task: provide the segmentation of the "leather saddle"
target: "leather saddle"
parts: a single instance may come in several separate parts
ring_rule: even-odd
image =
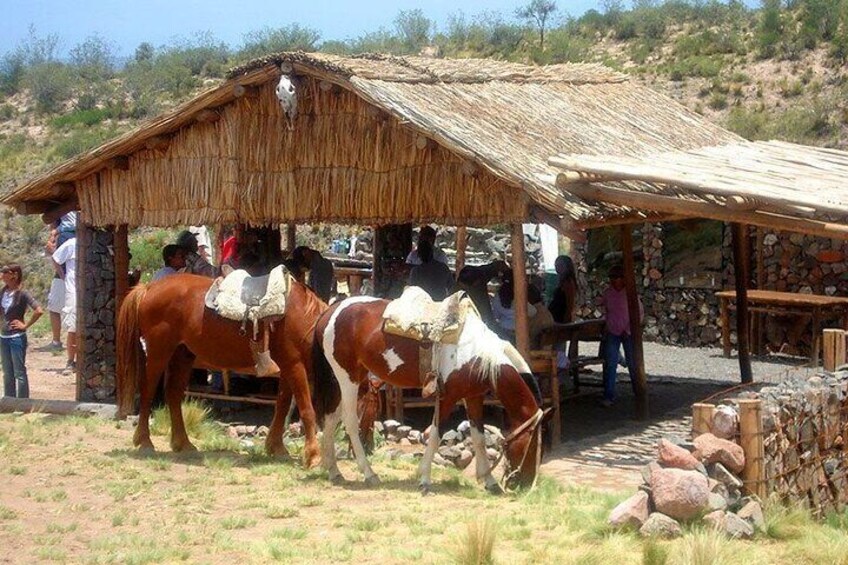
[[[279,373],[279,366],[270,358],[269,337],[273,322],[283,318],[285,313],[287,298],[294,277],[280,264],[267,275],[256,277],[250,276],[245,270],[235,270],[215,280],[205,296],[205,305],[222,317],[241,322],[243,332],[248,321],[252,323],[253,334],[249,345],[255,361],[257,376],[267,376]],[[260,322],[262,322],[262,341],[259,342]]]
[[[457,292],[440,302],[433,301],[427,292],[418,287],[411,286],[405,289],[402,296],[390,302],[383,313],[383,330],[387,333],[413,339],[419,343],[419,374],[424,398],[429,397],[439,390],[441,380],[438,374],[438,345],[458,343],[466,315],[470,313],[479,317],[479,313],[471,299],[463,292]]]

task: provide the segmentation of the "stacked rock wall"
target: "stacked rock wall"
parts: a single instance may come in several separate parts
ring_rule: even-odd
[[[721,279],[714,288],[682,288],[670,285],[665,276],[663,229],[661,224],[644,224],[634,236],[641,237],[643,261],[639,282],[645,313],[644,335],[647,340],[686,346],[720,346],[719,305],[714,292],[723,289],[734,289],[734,276],[729,225],[725,225],[721,254]],[[795,234],[778,233],[751,227],[751,276],[753,284],[759,281],[762,289],[790,292],[848,296],[848,242]],[[799,321],[797,316],[765,316],[764,321],[765,346],[771,350],[799,354],[807,354],[809,347],[809,320]],[[590,272],[584,259],[587,249],[585,243],[571,246],[578,266],[582,305],[577,315],[585,319],[600,317],[599,299],[608,282]],[[762,248],[761,274],[757,270],[757,249]],[[731,342],[736,343],[735,324],[731,325]]]
[[[78,373],[81,380],[80,395],[83,401],[102,400],[114,397],[116,356],[115,351],[115,275],[112,248],[114,237],[113,231],[79,226],[78,231],[77,266],[80,291],[78,298],[78,326],[81,330],[81,337]]]
[[[845,434],[848,429],[848,371],[834,374],[821,374],[810,378],[794,377],[776,386],[764,388],[758,393],[763,402],[764,460],[764,476],[767,492],[789,503],[802,503],[819,515],[844,510],[848,504],[848,453],[845,442]]]

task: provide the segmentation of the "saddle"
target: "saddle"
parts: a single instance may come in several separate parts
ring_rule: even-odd
[[[424,397],[429,397],[438,390],[440,380],[438,376],[438,361],[434,345],[454,344],[458,342],[466,316],[471,312],[479,317],[479,313],[470,298],[463,292],[457,292],[440,302],[433,301],[427,292],[418,287],[412,286],[405,289],[402,296],[390,302],[383,313],[383,330],[387,333],[408,338],[419,342],[419,373]]]
[[[250,276],[245,270],[236,270],[216,279],[212,284],[205,297],[205,305],[222,317],[240,322],[244,333],[247,322],[252,322],[253,334],[250,345],[254,359],[258,376],[268,376],[279,372],[279,368],[270,357],[268,342],[273,322],[281,320],[285,313],[287,297],[294,277],[281,265],[274,268],[268,275],[257,277]],[[262,343],[259,342],[260,320],[262,324]]]

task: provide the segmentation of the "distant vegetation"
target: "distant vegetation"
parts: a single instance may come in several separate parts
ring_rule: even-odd
[[[511,13],[486,12],[470,16],[459,11],[440,26],[420,9],[399,11],[391,27],[372,30],[356,38],[341,40],[322,37],[321,32],[296,23],[251,31],[238,46],[227,45],[210,32],[198,33],[160,46],[143,41],[130,56],[120,55],[110,38],[92,35],[66,52],[60,49],[60,37],[30,28],[28,38],[11,51],[0,55],[0,193],[43,169],[88,150],[152,117],[222,79],[230,67],[269,53],[292,50],[345,54],[380,52],[402,55],[423,53],[441,57],[483,57],[534,64],[550,64],[587,61],[604,63],[672,96],[693,110],[749,139],[777,139],[847,148],[848,140],[848,0],[765,0],[755,9],[737,0],[634,0],[627,8],[622,0],[603,0],[601,8],[573,18],[562,11],[567,5],[549,0],[530,0]],[[24,231],[18,218],[5,216],[6,227],[15,233]]]

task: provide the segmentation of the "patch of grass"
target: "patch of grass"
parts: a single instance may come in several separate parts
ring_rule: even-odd
[[[488,565],[494,563],[493,551],[497,534],[497,523],[491,518],[471,520],[467,525],[465,532],[456,543],[453,555],[453,562],[459,565]]]
[[[272,506],[266,509],[265,514],[266,517],[272,519],[280,519],[297,517],[300,513],[298,509],[287,507]]]
[[[369,517],[362,517],[354,519],[352,526],[355,530],[362,531],[370,532],[375,531],[381,528],[382,526],[381,522],[375,518]]]
[[[316,496],[301,496],[297,501],[297,505],[303,508],[307,508],[320,506],[323,504],[323,500]]]
[[[11,466],[9,469],[9,474],[11,475],[15,475],[20,476],[25,475],[27,471],[26,467],[16,466]]]
[[[669,551],[662,543],[652,539],[646,539],[642,545],[642,565],[666,565],[669,561]]]
[[[229,530],[244,529],[252,526],[256,524],[256,520],[245,516],[230,516],[221,520],[221,525],[224,529]]]
[[[0,505],[0,520],[12,520],[18,517],[16,512],[12,509],[2,505]]]
[[[61,548],[54,545],[47,545],[38,548],[36,554],[40,560],[60,562],[67,562],[67,553]]]
[[[303,539],[307,536],[307,532],[306,528],[298,527],[288,527],[284,528],[276,529],[271,532],[270,536],[275,539],[292,540],[298,540]]]
[[[104,108],[91,108],[93,109],[76,110],[51,119],[50,124],[53,128],[60,129],[78,126],[82,126],[89,127],[99,123],[111,117],[111,110]]]
[[[182,407],[182,414],[186,431],[189,436],[198,440],[198,447],[205,450],[232,449],[238,447],[238,442],[226,436],[225,432],[222,426],[211,419],[211,410],[204,402],[190,399],[183,402]],[[170,414],[166,407],[162,407],[153,411],[150,429],[152,435],[169,436],[171,432]],[[221,458],[215,458],[215,464],[227,465]]]
[[[60,524],[56,523],[49,523],[46,528],[47,533],[58,533],[62,534],[76,531],[78,528],[78,523],[72,523],[65,525]]]
[[[731,543],[723,533],[714,529],[698,529],[683,537],[679,550],[679,562],[694,565],[714,565],[727,562],[732,553],[729,544]]]

